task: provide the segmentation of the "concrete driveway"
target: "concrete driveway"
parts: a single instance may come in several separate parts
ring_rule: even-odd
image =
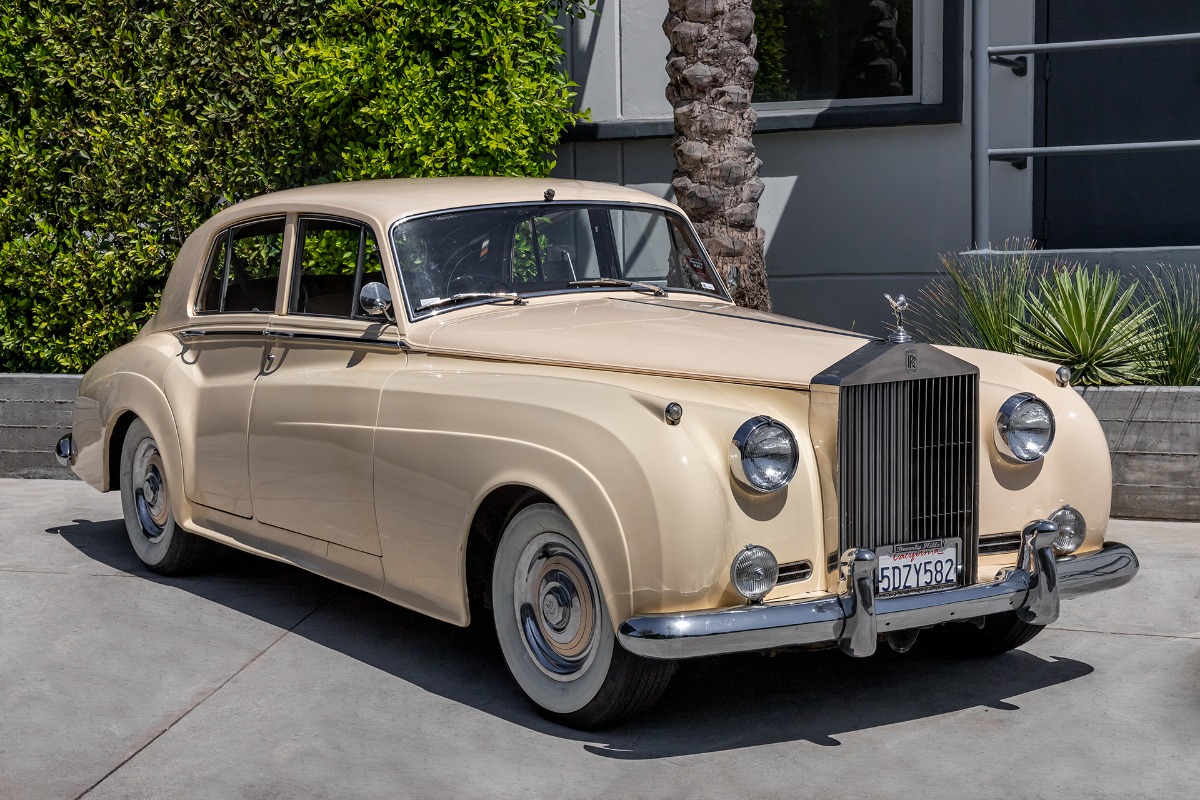
[[[0,798],[376,798],[477,797],[552,798],[717,797],[721,798],[1196,797],[1200,772],[1200,525],[1115,521],[1112,536],[1134,546],[1142,559],[1143,573],[1126,588],[1065,603],[1060,621],[1024,648],[986,662],[943,661],[919,653],[854,661],[835,652],[725,657],[686,663],[654,712],[613,731],[583,734],[545,722],[525,705],[487,633],[453,628],[289,567],[231,552],[209,575],[167,580],[143,570],[126,541],[117,495],[100,495],[79,482],[0,480]]]

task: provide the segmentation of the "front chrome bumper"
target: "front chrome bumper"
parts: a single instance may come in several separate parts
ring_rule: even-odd
[[[617,636],[628,651],[649,658],[675,659],[821,643],[835,643],[851,656],[872,656],[880,634],[969,619],[1014,610],[1024,621],[1045,626],[1057,620],[1060,599],[1113,588],[1131,581],[1140,567],[1132,548],[1110,541],[1099,551],[1078,556],[1054,557],[1052,545],[1058,527],[1042,519],[1024,528],[1017,566],[1001,573],[993,582],[927,593],[877,598],[874,591],[876,556],[867,549],[847,550],[841,559],[842,591],[837,595],[809,601],[751,605],[731,608],[634,617],[621,624]]]

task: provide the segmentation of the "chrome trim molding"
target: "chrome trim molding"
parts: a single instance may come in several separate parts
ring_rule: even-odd
[[[74,465],[77,455],[77,451],[72,434],[66,434],[59,439],[55,447],[55,457],[58,464],[63,467],[70,467]]]
[[[813,570],[812,563],[806,559],[800,561],[785,563],[779,565],[779,573],[778,584],[797,582],[807,580],[812,574]]]
[[[264,329],[186,329],[174,331],[175,335],[185,342],[189,339],[211,337],[238,336],[271,337],[299,341],[330,342],[364,346],[407,350],[411,348],[405,340],[387,341],[372,337],[367,337],[351,334],[297,330]]]
[[[360,346],[379,347],[389,349],[408,349],[408,345],[404,340],[388,341],[372,337],[366,338],[350,334],[341,334],[321,332],[272,330],[262,332],[267,336],[279,337],[297,341],[328,342]]]
[[[192,338],[230,336],[258,336],[267,335],[268,331],[264,329],[222,328],[215,328],[211,329],[188,329],[173,331],[177,336],[184,340]]]
[[[1049,624],[1058,617],[1059,600],[1114,588],[1130,582],[1139,570],[1139,561],[1129,546],[1109,541],[1100,551],[1054,559],[1051,543],[1058,529],[1047,520],[1036,520],[1024,528],[1017,566],[1002,573],[992,582],[933,592],[882,598],[874,597],[874,553],[862,548],[847,551],[841,558],[842,582],[841,593],[814,600],[762,604],[720,609],[634,617],[620,624],[617,638],[628,651],[649,658],[678,659],[817,643],[833,643],[854,657],[874,654],[879,635],[1010,611],[1035,624]]]

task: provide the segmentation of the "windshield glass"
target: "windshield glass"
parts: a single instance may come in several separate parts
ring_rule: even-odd
[[[549,204],[464,210],[418,218],[393,226],[392,239],[410,310],[419,316],[445,298],[474,293],[540,293],[622,288],[640,292],[655,288],[697,292],[724,297],[723,289],[685,223],[661,210],[632,207]],[[624,288],[617,281],[633,282]]]

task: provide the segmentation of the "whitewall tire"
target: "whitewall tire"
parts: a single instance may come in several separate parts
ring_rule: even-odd
[[[673,662],[644,659],[627,652],[618,644],[602,592],[576,529],[559,507],[549,504],[534,504],[518,512],[508,524],[499,543],[492,575],[492,601],[498,639],[507,665],[517,684],[545,717],[576,728],[599,728],[624,719],[655,703],[665,689],[674,668]]]
[[[165,575],[177,575],[194,571],[207,562],[215,545],[210,541],[183,530],[176,524],[171,506],[171,492],[164,460],[156,442],[144,422],[138,418],[130,425],[123,443],[120,465],[120,480],[122,504],[127,532],[134,550],[141,561],[154,572]]]

